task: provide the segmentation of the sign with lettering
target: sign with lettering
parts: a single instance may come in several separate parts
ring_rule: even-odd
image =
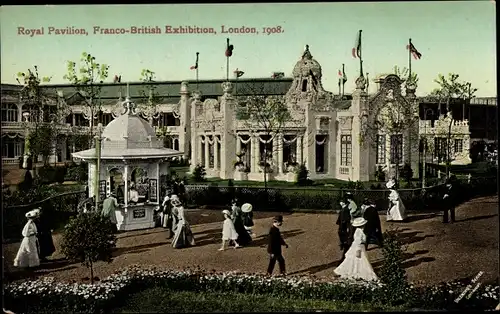
[[[157,187],[157,180],[155,179],[150,179],[149,182],[149,201],[152,202],[158,202]]]
[[[99,183],[99,197],[100,201],[103,201],[106,197],[107,181],[105,180],[101,180]]]
[[[144,209],[137,209],[133,210],[133,218],[136,219],[144,218],[146,215],[146,210]]]

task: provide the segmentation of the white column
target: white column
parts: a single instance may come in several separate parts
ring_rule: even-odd
[[[197,138],[197,142],[196,144],[198,149],[197,150],[196,157],[197,155],[197,160],[195,161],[197,164],[201,164],[202,160],[202,157],[204,153],[202,150],[203,143],[202,142],[202,136],[198,136]]]
[[[157,199],[156,197],[158,205],[159,204],[161,204],[160,193],[160,162],[157,163],[156,172],[156,176],[157,184],[156,186],[157,192],[156,191]]]
[[[302,149],[303,143],[302,145],[303,140],[302,136],[299,136],[298,134],[296,144],[297,142],[296,148],[297,150],[296,155],[297,163],[302,164],[303,161],[302,156]]]
[[[277,140],[278,148],[277,146],[278,152],[278,173],[283,173],[283,135],[281,134],[279,134],[276,139]]]
[[[236,135],[236,152],[239,153],[241,152],[241,140],[239,136],[240,135]]]
[[[129,197],[128,188],[129,190],[128,183],[128,165],[125,165],[124,167],[124,171],[123,175],[124,179],[124,199],[125,209],[125,213],[127,212],[128,202],[128,195]]]
[[[72,126],[75,126],[76,122],[75,114],[73,112],[72,114]]]
[[[18,111],[18,115],[17,120],[18,122],[22,122],[23,120],[23,118],[22,113],[23,115],[22,107],[24,107],[20,104],[17,104]]]
[[[209,161],[210,154],[209,152],[209,148],[210,144],[209,143],[209,138],[207,134],[205,137],[205,169],[209,169],[210,164]]]
[[[257,133],[256,135],[252,137],[251,142],[252,142],[251,147],[252,152],[251,156],[252,160],[251,165],[251,172],[258,172],[259,152],[259,141]]]
[[[214,169],[218,169],[219,167],[218,160],[219,148],[219,144],[217,140],[217,136],[215,134],[213,138],[214,144],[213,142],[214,148]]]

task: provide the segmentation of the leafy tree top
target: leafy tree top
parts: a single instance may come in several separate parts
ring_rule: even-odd
[[[469,99],[475,97],[475,93],[477,92],[477,88],[471,88],[471,82],[459,81],[459,74],[449,73],[447,78],[443,74],[439,74],[437,79],[433,81],[440,86],[432,91],[429,96],[435,97],[442,101],[450,102],[452,98],[453,99]]]

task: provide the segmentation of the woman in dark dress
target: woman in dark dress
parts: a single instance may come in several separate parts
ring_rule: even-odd
[[[232,205],[232,217],[235,229],[238,234],[238,236],[237,243],[241,246],[243,246],[249,244],[252,240],[252,239],[248,232],[245,228],[243,221],[243,213],[240,207],[237,206],[237,200],[233,200]]]
[[[55,247],[53,241],[50,227],[49,222],[47,219],[49,214],[45,212],[40,208],[37,209],[38,215],[34,221],[36,225],[37,229],[37,237],[39,245],[39,257],[41,261],[46,261],[48,256],[49,258],[55,251]]]

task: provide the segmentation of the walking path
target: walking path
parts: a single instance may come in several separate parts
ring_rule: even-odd
[[[385,216],[381,215],[382,229],[399,227],[401,240],[408,245],[404,258],[404,266],[411,281],[422,281],[429,284],[476,276],[482,270],[481,280],[496,280],[498,276],[498,238],[498,196],[473,199],[457,208],[457,222],[453,224],[441,224],[441,214],[412,214],[406,223],[385,223]],[[257,237],[250,246],[235,250],[219,251],[223,217],[220,211],[202,210],[194,210],[187,213],[187,218],[191,223],[197,246],[179,250],[173,249],[166,238],[167,232],[160,228],[122,233],[118,235],[117,247],[114,261],[110,264],[98,262],[95,268],[96,275],[102,278],[123,267],[134,264],[149,265],[156,265],[167,268],[180,269],[201,267],[208,270],[253,272],[264,273],[267,267],[266,236],[272,217],[278,213],[255,213],[255,230]],[[336,214],[285,213],[282,233],[290,247],[284,251],[288,274],[307,274],[324,277],[333,277],[333,271],[338,264],[341,254],[338,244]],[[54,261],[44,264],[34,275],[39,276],[52,276],[59,280],[77,280],[89,276],[89,271],[78,263],[68,264],[57,251],[53,257]],[[5,266],[6,276],[12,278],[19,278],[22,273],[14,269],[12,265],[19,243],[4,245]],[[379,248],[370,246],[368,256],[376,271],[381,265],[382,253]],[[59,247],[60,235],[54,235],[54,243]]]

